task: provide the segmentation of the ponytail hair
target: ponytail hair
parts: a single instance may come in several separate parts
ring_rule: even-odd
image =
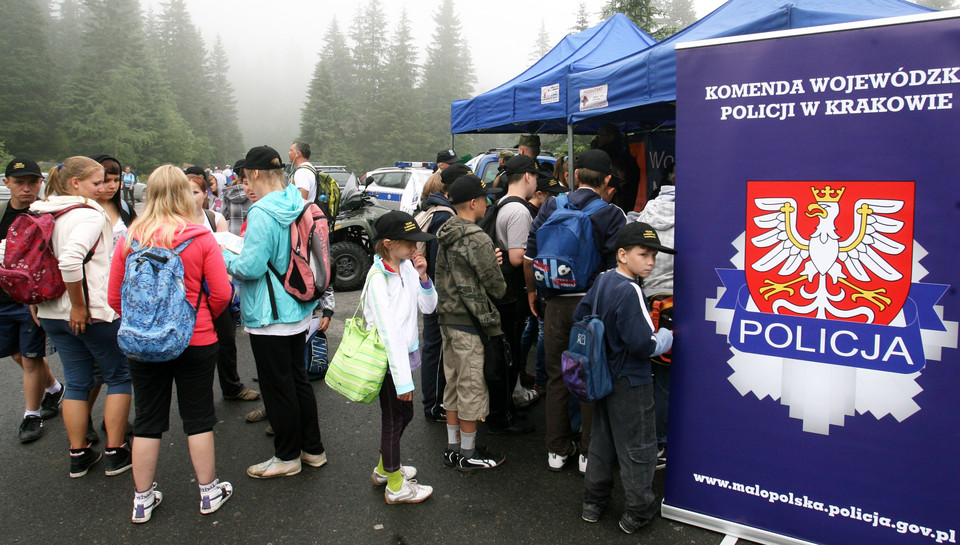
[[[55,194],[61,196],[74,195],[76,191],[69,187],[69,181],[74,178],[85,179],[91,176],[98,171],[103,171],[102,165],[94,160],[84,156],[75,156],[67,158],[63,163],[53,167],[50,171],[46,183],[45,199]]]

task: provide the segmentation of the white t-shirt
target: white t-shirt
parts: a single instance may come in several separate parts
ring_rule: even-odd
[[[302,165],[296,169],[293,175],[293,182],[296,187],[308,191],[307,198],[303,200],[306,203],[315,202],[317,188],[316,185],[316,177],[312,171],[305,166]]]
[[[216,233],[217,229],[216,224],[219,224],[221,220],[225,220],[224,216],[220,212],[212,211],[213,212],[215,224],[210,226],[209,218],[205,210],[203,213],[203,221],[202,225],[206,226],[211,232]]]

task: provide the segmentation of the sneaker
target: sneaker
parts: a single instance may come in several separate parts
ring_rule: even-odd
[[[205,515],[213,513],[219,509],[233,494],[233,488],[230,482],[218,482],[217,484],[201,486],[201,492],[200,513]]]
[[[244,419],[248,422],[253,423],[261,421],[266,419],[266,415],[265,406],[262,406],[257,409],[246,414]]]
[[[300,461],[312,467],[319,468],[327,463],[327,457],[325,452],[317,454],[311,454],[301,450]]]
[[[437,410],[439,411],[433,412],[425,412],[425,419],[427,422],[446,423],[446,412],[442,409]]]
[[[270,459],[264,462],[248,467],[247,472],[248,476],[259,479],[293,476],[301,472],[302,466],[299,458],[289,462],[285,462],[274,456]]]
[[[114,476],[125,472],[132,467],[131,451],[126,443],[119,448],[106,448],[104,452],[106,467],[104,472],[106,476]]]
[[[459,452],[450,449],[446,449],[444,453],[444,458],[443,462],[445,466],[450,467],[457,467],[460,457]]]
[[[239,393],[232,395],[224,395],[224,400],[251,401],[256,400],[262,397],[260,393],[245,386]]]
[[[405,478],[399,491],[392,491],[388,486],[385,490],[385,499],[387,504],[414,503],[418,503],[424,501],[432,494],[433,488],[426,485],[420,485],[414,480],[406,480]]]
[[[582,507],[581,517],[585,522],[592,523],[597,523],[603,510],[598,506],[584,503]]]
[[[660,449],[659,450],[657,456],[656,470],[660,470],[665,468],[666,464],[665,447]]]
[[[412,466],[404,466],[402,464],[399,470],[404,480],[407,481],[414,479],[417,474],[417,469]],[[378,472],[376,468],[372,471],[371,479],[374,485],[385,485],[388,481],[388,476],[379,472]]]
[[[526,408],[532,405],[540,399],[540,395],[535,390],[526,388],[520,388],[520,390],[514,393],[513,398],[514,403],[518,409]]]
[[[85,437],[86,441],[91,444],[95,444],[99,442],[100,437],[93,424],[92,418],[88,417],[88,426]]]
[[[35,441],[41,437],[43,433],[43,421],[41,416],[31,415],[27,415],[23,420],[19,428],[19,441],[23,444],[29,443]]]
[[[484,447],[478,446],[475,450],[474,454],[469,458],[459,456],[457,467],[461,471],[470,471],[478,469],[489,469],[497,467],[505,461],[505,456],[502,454],[491,453]]]
[[[638,523],[629,518],[625,513],[619,520],[619,526],[622,531],[627,534],[633,534],[647,523]]]
[[[135,495],[132,519],[132,523],[144,523],[150,520],[153,511],[161,502],[163,497],[162,493],[156,490],[157,483],[155,481],[152,485],[151,490],[154,493],[148,499],[152,498],[152,502],[146,503],[139,501]]]
[[[85,476],[90,468],[94,465],[101,459],[102,453],[95,451],[88,446],[87,448],[77,449],[70,449],[70,472],[69,476],[72,478],[79,478]]]
[[[551,452],[548,455],[548,470],[558,472],[562,470],[567,461],[568,457],[567,455],[561,455]]]
[[[61,389],[55,394],[45,393],[42,399],[40,411],[42,420],[45,420],[59,416],[60,408],[65,391],[65,387],[61,386]]]
[[[587,463],[588,459],[586,455],[582,454],[579,454],[578,465],[578,470],[581,475],[585,475],[587,468]]]

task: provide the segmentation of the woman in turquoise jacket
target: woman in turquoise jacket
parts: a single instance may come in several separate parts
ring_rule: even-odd
[[[249,334],[268,420],[274,431],[274,455],[264,462],[250,466],[246,472],[252,478],[268,478],[297,475],[301,470],[301,462],[318,468],[327,462],[320,435],[316,399],[306,376],[303,361],[306,333],[316,302],[301,303],[285,291],[282,280],[268,268],[268,261],[278,272],[287,270],[291,250],[290,227],[304,206],[300,193],[295,186],[286,187],[282,163],[277,151],[267,146],[252,148],[247,154],[244,169],[250,189],[261,198],[248,211],[246,232],[241,252],[236,254],[224,249],[224,258],[229,274],[242,281],[241,310],[245,329]]]

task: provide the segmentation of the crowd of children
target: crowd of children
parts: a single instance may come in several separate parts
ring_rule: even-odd
[[[585,479],[582,520],[596,522],[609,501],[616,466],[628,498],[619,528],[630,534],[649,522],[657,510],[651,482],[665,439],[657,433],[651,358],[671,349],[672,332],[653,327],[641,281],[653,271],[658,252],[675,253],[647,223],[631,222],[612,201],[621,181],[608,153],[594,148],[574,158],[573,188],[539,167],[539,138],[525,136],[517,156],[504,157],[498,188],[485,183],[452,157],[437,176],[416,217],[401,211],[387,212],[376,223],[375,257],[360,300],[364,321],[377,331],[386,349],[388,367],[379,394],[381,421],[379,458],[370,480],[385,487],[386,503],[417,503],[431,497],[432,487],[416,482],[417,468],[401,465],[400,440],[413,415],[414,372],[422,366],[424,416],[447,425],[443,464],[464,471],[498,468],[507,457],[477,443],[479,422],[486,422],[489,435],[531,433],[535,426],[521,420],[519,411],[542,396],[546,399],[547,468],[558,472],[574,456]],[[241,321],[251,343],[264,404],[258,415],[268,419],[275,439],[272,457],[247,469],[250,478],[286,477],[326,463],[314,391],[305,374],[303,359],[308,327],[315,312],[322,312],[325,330],[332,314],[332,290],[321,300],[304,301],[290,294],[280,273],[291,259],[290,228],[309,204],[309,189],[287,182],[278,151],[262,145],[249,151],[230,173],[235,185],[223,174],[212,181],[225,214],[208,210],[211,182],[204,170],[161,166],[150,175],[142,214],[119,198],[120,162],[109,156],[69,158],[52,169],[41,201],[42,172],[32,160],[14,158],[5,173],[12,200],[0,210],[0,250],[16,217],[28,211],[53,214],[52,251],[58,261],[66,291],[34,306],[42,331],[33,321],[27,306],[0,294],[0,327],[4,332],[0,355],[12,355],[23,368],[26,411],[19,435],[24,443],[39,438],[44,418],[55,416],[60,403],[70,443],[70,477],[81,477],[104,456],[107,476],[121,474],[132,467],[135,486],[133,522],[146,522],[162,499],[155,478],[162,434],[168,430],[173,384],[201,496],[201,514],[213,513],[234,493],[231,483],[218,480],[215,467],[213,377],[217,368],[224,398],[254,400],[262,395],[244,386],[237,375],[235,322],[229,308],[238,285]],[[171,361],[159,363],[125,356],[116,342],[122,314],[135,311],[125,297],[133,260],[152,247],[182,259],[182,288],[196,315],[190,344]],[[579,407],[579,425],[562,375],[561,354],[568,346],[572,324],[592,310],[603,318],[608,361],[616,361],[611,395]],[[591,264],[565,260],[552,226],[573,215],[583,228],[576,251],[592,251]],[[92,448],[90,408],[101,383],[108,384],[103,422],[107,437],[103,455]],[[59,352],[66,381],[61,387],[44,360],[43,331]],[[535,378],[525,374],[527,351],[542,343],[543,363]],[[241,248],[226,248],[213,233],[228,231],[243,236]],[[132,446],[126,431],[131,398],[135,409]],[[424,323],[422,347],[418,323],[421,313]]]

